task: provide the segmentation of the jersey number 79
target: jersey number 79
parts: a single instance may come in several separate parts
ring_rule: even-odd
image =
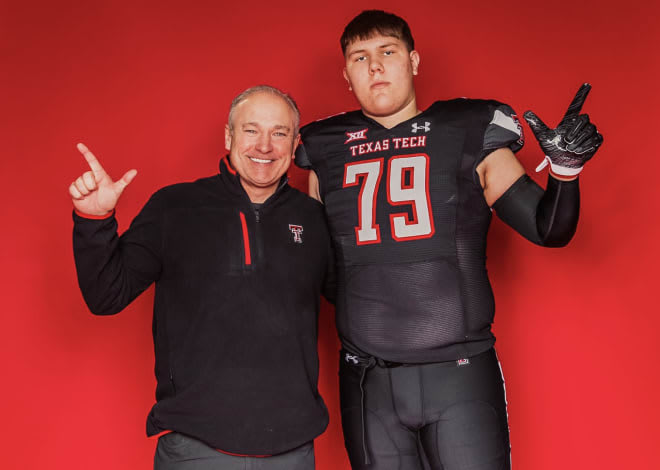
[[[408,204],[412,206],[412,219],[407,212],[393,213],[389,215],[392,238],[397,241],[406,241],[432,237],[435,232],[428,188],[429,180],[429,157],[425,154],[396,155],[389,160],[386,180],[387,198],[391,206]],[[384,158],[380,158],[345,164],[343,187],[355,186],[362,180],[358,201],[358,212],[359,226],[355,228],[357,245],[381,243],[380,227],[375,222],[378,189],[380,185],[384,162]]]

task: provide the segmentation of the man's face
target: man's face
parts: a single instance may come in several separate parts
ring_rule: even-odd
[[[276,189],[280,179],[288,169],[294,157],[294,152],[299,140],[299,135],[295,134],[295,113],[281,97],[267,92],[256,92],[235,107],[233,121],[225,128],[225,145],[230,155],[231,164],[240,176],[241,183],[252,202],[264,202]]]
[[[413,76],[417,74],[419,56],[416,51],[408,51],[404,42],[394,37],[377,35],[367,40],[358,40],[350,44],[346,49],[344,75],[362,108],[367,115],[379,117],[390,116],[401,110],[415,99]]]

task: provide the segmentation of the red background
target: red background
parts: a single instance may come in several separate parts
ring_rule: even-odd
[[[337,41],[343,27],[362,7],[379,7],[397,12],[409,21],[422,57],[417,81],[418,101],[424,109],[434,100],[461,96],[495,98],[510,103],[520,114],[530,107],[550,124],[557,123],[582,80],[594,85],[585,108],[606,138],[604,145],[582,175],[583,211],[577,235],[569,247],[559,250],[536,248],[495,219],[489,238],[489,268],[496,295],[498,348],[507,380],[514,469],[596,468],[658,469],[658,424],[660,420],[657,331],[660,326],[657,303],[658,235],[657,148],[650,136],[657,132],[658,87],[658,7],[652,2],[554,1],[543,5],[517,0],[506,2],[355,2],[340,0],[319,7],[307,2],[159,2],[25,1],[0,3],[0,147],[2,154],[2,308],[0,426],[3,468],[132,469],[151,467],[155,442],[144,437],[145,417],[154,400],[153,355],[150,332],[152,295],[151,289],[118,316],[98,318],[88,313],[77,287],[72,257],[69,183],[87,168],[74,143],[85,141],[115,178],[134,166],[140,172],[119,203],[118,216],[123,230],[151,193],[163,185],[213,174],[223,149],[223,128],[231,98],[246,87],[267,82],[292,93],[301,107],[304,122],[357,106],[341,77],[342,59]],[[320,321],[321,389],[331,411],[331,427],[317,442],[318,469],[349,469],[341,438],[337,395],[336,340],[331,309],[325,307]],[[528,143],[518,156],[530,172],[542,156],[527,127]],[[292,170],[293,185],[304,188],[306,174]],[[545,185],[545,174],[534,178]]]

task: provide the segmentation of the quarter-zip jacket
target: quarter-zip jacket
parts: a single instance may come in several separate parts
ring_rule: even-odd
[[[318,436],[327,427],[327,410],[318,392],[317,319],[320,292],[333,297],[333,257],[322,205],[282,181],[275,193],[256,212],[233,169],[222,159],[219,174],[190,183],[175,184],[156,191],[122,236],[118,237],[115,215],[99,221],[74,214],[74,252],[80,287],[91,312],[106,316],[120,311],[155,281],[153,336],[155,349],[156,401],[147,419],[148,436],[171,430],[187,434],[226,452],[251,455],[270,455],[288,451]]]

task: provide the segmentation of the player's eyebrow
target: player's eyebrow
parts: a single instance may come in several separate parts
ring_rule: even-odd
[[[349,57],[354,55],[357,54],[361,54],[365,52],[365,49],[357,49],[359,50],[350,51],[348,55]]]
[[[395,42],[390,42],[383,44],[376,47],[378,49],[384,49],[390,47],[395,47],[399,45]],[[368,50],[364,49],[359,49],[357,50],[353,50],[348,53],[348,57],[350,57],[356,54],[363,54]]]

